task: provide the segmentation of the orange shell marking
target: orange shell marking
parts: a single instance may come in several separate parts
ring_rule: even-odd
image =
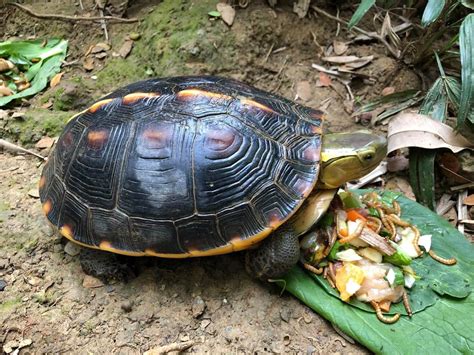
[[[161,96],[157,93],[146,93],[138,92],[136,93],[128,94],[122,98],[122,103],[125,104],[131,104],[141,99],[158,97]]]
[[[52,208],[52,204],[51,200],[48,200],[43,204],[42,209],[44,214],[47,215],[51,212]]]
[[[315,134],[322,134],[322,129],[321,127],[316,125],[312,125],[311,128],[311,132]]]
[[[42,175],[39,181],[39,184],[38,185],[41,190],[45,185],[46,183],[46,178],[43,174],[43,177]]]
[[[104,99],[106,100],[102,100],[95,103],[90,107],[89,107],[88,111],[91,113],[93,113],[97,111],[98,109],[111,102],[114,99]]]
[[[71,240],[74,240],[74,235],[72,227],[66,224],[62,226],[61,226],[59,230],[62,235],[67,238]]]
[[[264,111],[271,113],[276,113],[272,109],[256,101],[249,99],[241,99],[241,104],[243,105],[250,106],[256,108],[258,108]]]
[[[177,93],[177,97],[184,100],[188,99],[192,99],[198,97],[206,97],[210,99],[215,99],[228,100],[233,99],[229,96],[225,95],[197,89],[187,89],[181,91]]]
[[[273,230],[272,228],[267,228],[262,231],[254,236],[247,239],[242,239],[238,237],[236,237],[230,240],[230,244],[231,244],[233,248],[232,250],[234,251],[238,251],[242,250],[247,249],[251,246],[258,243],[268,236]]]
[[[91,146],[97,147],[103,144],[104,144],[108,137],[108,131],[102,130],[98,130],[100,131],[92,131],[88,132],[87,139],[88,144]]]

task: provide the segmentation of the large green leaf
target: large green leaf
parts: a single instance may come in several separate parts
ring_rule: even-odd
[[[357,25],[370,8],[374,5],[376,1],[374,0],[362,0],[355,12],[351,18],[348,24],[348,28],[350,29],[354,26]]]
[[[445,0],[428,0],[428,2],[423,13],[422,20],[422,25],[425,27],[437,20],[438,18],[441,14],[445,6]]]
[[[27,89],[9,96],[0,97],[0,108],[15,99],[33,95],[37,93],[46,87],[49,81],[55,74],[59,72],[62,62],[65,58],[67,49],[67,41],[63,40],[50,40],[45,45],[40,41],[9,41],[0,43],[0,57],[4,57],[26,70],[25,75],[30,82],[31,86]],[[33,64],[33,60],[38,62]]]
[[[280,283],[283,287],[347,334],[374,352],[384,354],[432,354],[474,353],[474,322],[470,319],[474,313],[474,294],[471,289],[474,278],[474,247],[455,229],[446,221],[417,203],[402,196],[397,199],[402,206],[403,218],[418,226],[422,234],[432,234],[433,249],[440,255],[446,257],[456,256],[458,263],[454,266],[446,266],[436,262],[426,255],[413,261],[413,268],[423,279],[418,281],[410,292],[411,303],[416,312],[411,319],[404,314],[397,323],[390,325],[379,322],[370,308],[356,304],[348,304],[343,302],[335,295],[328,291],[328,286],[323,287],[308,273],[296,266]]]
[[[471,125],[471,129],[474,122],[474,14],[469,14],[463,21],[460,29],[459,38],[461,65],[461,93],[458,117],[458,126],[462,126],[469,122]]]

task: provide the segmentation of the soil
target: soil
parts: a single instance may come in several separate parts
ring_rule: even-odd
[[[186,352],[195,353],[367,353],[366,349],[341,336],[330,324],[286,293],[281,294],[276,286],[252,280],[244,271],[242,253],[209,258],[202,258],[178,261],[144,258],[131,260],[137,275],[129,280],[105,285],[83,274],[74,248],[51,230],[42,214],[36,188],[42,167],[38,158],[2,152],[0,156],[0,221],[0,287],[3,281],[6,285],[0,292],[0,343],[9,344],[30,339],[20,353],[140,353],[165,344],[191,340],[196,343]],[[215,8],[216,1],[169,1],[135,1],[127,10],[126,16],[144,19],[141,23],[108,25],[111,47],[104,58],[93,57],[94,68],[90,71],[83,68],[84,56],[90,46],[105,41],[99,25],[52,22],[35,19],[11,8],[1,10],[6,16],[0,33],[1,39],[63,37],[69,40],[69,52],[63,78],[57,87],[49,89],[1,115],[0,135],[27,147],[32,147],[41,137],[56,137],[69,117],[112,89],[145,77],[185,74],[215,74],[232,77],[295,100],[298,88],[307,87],[297,102],[327,111],[326,130],[337,131],[362,129],[350,115],[352,107],[345,86],[334,78],[330,86],[321,86],[319,73],[310,64],[328,65],[321,61],[321,46],[327,51],[334,39],[347,42],[352,38],[343,28],[336,38],[337,24],[328,18],[312,15],[300,20],[285,4],[273,9],[262,1],[251,1],[247,8],[238,8],[234,25],[229,28],[220,20],[209,19],[207,13]],[[373,42],[361,44],[351,43],[345,55],[374,55],[374,60],[359,71],[371,77],[372,81],[354,80],[350,86],[357,102],[378,96],[384,88],[417,89],[422,85],[417,75],[390,57],[383,46]],[[27,6],[40,13],[79,14],[83,16],[97,15],[92,2],[83,0],[84,10],[72,3],[65,7],[63,2],[33,3]],[[116,57],[123,44],[133,33],[140,34],[127,58]],[[113,5],[112,14],[118,14],[120,1],[108,1]],[[352,12],[342,12],[340,16],[348,18]]]

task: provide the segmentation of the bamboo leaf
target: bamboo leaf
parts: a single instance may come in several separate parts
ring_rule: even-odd
[[[468,120],[470,124],[474,125],[474,14],[469,14],[464,20],[460,29],[459,39],[461,63],[461,93],[458,117],[458,127],[465,125]]]
[[[359,23],[362,18],[375,3],[375,0],[362,0],[349,22],[348,27],[350,29]]]
[[[422,18],[422,25],[425,27],[429,25],[438,19],[442,12],[445,6],[445,0],[428,0],[428,2],[425,8]]]

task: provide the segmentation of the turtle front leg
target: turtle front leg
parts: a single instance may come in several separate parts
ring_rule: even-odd
[[[109,282],[113,280],[125,281],[135,277],[135,273],[129,265],[121,260],[121,256],[104,251],[86,248],[82,248],[81,252],[79,256],[80,263],[84,273],[97,278],[105,282]]]
[[[276,231],[262,242],[262,244],[256,249],[248,250],[246,256],[246,268],[248,273],[254,277],[266,281],[269,279],[274,279],[282,276],[288,272],[298,261],[300,257],[300,250],[298,237],[294,233],[291,228],[282,227]]]

